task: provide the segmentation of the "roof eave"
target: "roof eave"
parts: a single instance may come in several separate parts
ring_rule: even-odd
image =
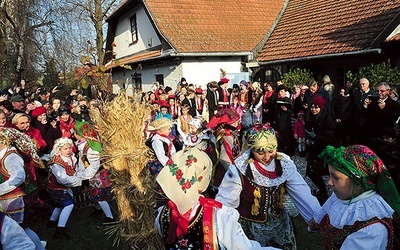
[[[400,11],[396,16],[381,32],[372,42],[370,45],[370,48],[379,48],[382,44],[388,37],[393,31],[395,29],[399,26],[400,22]]]
[[[261,66],[270,65],[275,65],[293,62],[307,61],[321,59],[325,59],[337,57],[352,56],[356,55],[371,54],[380,54],[382,53],[382,49],[378,48],[371,48],[373,49],[368,49],[357,51],[345,52],[339,53],[335,53],[319,55],[303,57],[293,58],[284,59],[271,61],[259,61],[259,65]]]

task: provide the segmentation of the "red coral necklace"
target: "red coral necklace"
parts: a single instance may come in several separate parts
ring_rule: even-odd
[[[275,172],[277,171],[270,171],[262,167],[258,161],[254,160],[254,162],[253,162],[255,167],[259,173],[260,173],[264,176],[270,179],[274,179],[278,177],[277,173]]]

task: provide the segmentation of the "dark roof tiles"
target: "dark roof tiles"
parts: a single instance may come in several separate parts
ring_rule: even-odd
[[[344,1],[340,0],[291,0],[285,12],[263,49],[258,56],[258,60],[262,62],[327,54],[357,51],[369,48],[371,44],[374,40],[381,32],[396,16],[400,11],[400,1],[386,0],[348,0]]]

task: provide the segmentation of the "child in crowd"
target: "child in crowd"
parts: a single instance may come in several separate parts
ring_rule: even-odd
[[[48,163],[49,168],[49,172],[47,190],[52,200],[56,205],[47,224],[48,227],[53,227],[58,226],[52,239],[70,239],[70,237],[65,230],[66,224],[74,206],[73,194],[71,188],[74,187],[81,186],[82,180],[87,179],[94,175],[90,174],[91,173],[96,172],[96,166],[87,167],[83,172],[77,172],[76,166],[77,160],[72,151],[72,147],[73,143],[71,139],[65,138],[60,138],[55,141],[53,148],[50,154],[51,159]]]
[[[79,170],[83,170],[91,166],[95,172],[87,172],[89,180],[89,199],[97,202],[103,211],[106,217],[105,222],[113,222],[114,218],[112,214],[111,209],[108,203],[112,199],[111,187],[112,189],[112,184],[109,179],[109,170],[100,166],[100,153],[102,149],[102,146],[98,139],[98,135],[88,122],[84,122],[76,121],[75,130],[76,131],[75,136],[77,140],[77,144],[79,156],[80,168],[83,164],[84,168]]]
[[[334,191],[324,205],[314,214],[314,218],[310,224],[310,229],[322,229],[324,237],[326,249],[398,249],[393,246],[396,233],[394,234],[393,217],[398,218],[400,214],[400,199],[390,175],[380,158],[368,147],[360,145],[336,148],[332,146],[327,146],[319,156],[324,160],[324,166],[329,169],[330,177],[328,183]]]
[[[146,142],[146,144],[154,153],[154,157],[148,161],[148,166],[151,177],[154,181],[157,176],[161,170],[166,164],[167,162],[176,152],[175,146],[169,136],[171,132],[172,126],[172,121],[169,119],[164,117],[156,120],[147,128],[154,133]],[[160,205],[166,200],[161,197],[162,191],[160,187],[156,187],[160,194],[157,198]]]
[[[300,158],[301,157],[305,157],[306,155],[306,145],[305,140],[306,142],[305,124],[304,119],[305,113],[302,109],[298,114],[298,118],[296,120],[294,124],[294,137],[296,140],[298,144],[298,149]]]

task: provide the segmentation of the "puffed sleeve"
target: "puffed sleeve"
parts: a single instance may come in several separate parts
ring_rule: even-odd
[[[386,249],[388,242],[388,231],[386,227],[381,223],[375,223],[359,230],[349,235],[345,240],[340,249],[357,249],[361,250],[378,249]]]
[[[82,179],[76,176],[70,176],[68,175],[63,167],[57,164],[52,164],[50,167],[51,170],[53,174],[56,178],[58,183],[68,187],[74,187],[81,186],[82,182]]]
[[[26,176],[24,168],[24,162],[22,158],[18,154],[12,153],[5,158],[4,162],[5,168],[10,176],[8,180],[0,184],[0,195],[6,194],[12,191],[20,185],[24,183]]]
[[[262,247],[257,241],[249,240],[245,234],[241,226],[238,222],[239,214],[236,209],[224,206],[220,209],[216,209],[215,213],[215,217],[218,242],[224,249],[235,250],[245,250],[278,249],[271,247]]]
[[[89,149],[87,155],[88,163],[89,161],[89,166],[85,168],[84,164],[80,156],[79,161],[79,170],[76,174],[79,178],[84,179],[83,180],[92,178],[97,172],[99,170],[100,166],[100,153],[91,149]]]
[[[239,206],[240,200],[240,196],[242,189],[242,185],[241,180],[238,169],[233,165],[231,165],[228,169],[218,189],[218,194],[217,194],[215,199],[220,202],[224,205],[230,207],[236,208]]]
[[[1,232],[1,245],[2,249],[9,250],[19,249],[34,250],[36,249],[34,244],[32,240],[31,240],[19,224],[15,221],[7,216],[5,216],[4,219]]]
[[[316,211],[320,210],[321,207],[316,197],[312,196],[310,188],[303,178],[297,171],[294,165],[294,169],[289,175],[286,184],[286,188],[294,203],[302,216],[307,223],[311,220],[313,216]]]
[[[154,139],[152,143],[152,147],[154,151],[157,158],[164,167],[169,159],[166,155],[166,153],[164,149],[163,143],[162,141],[158,139]]]

